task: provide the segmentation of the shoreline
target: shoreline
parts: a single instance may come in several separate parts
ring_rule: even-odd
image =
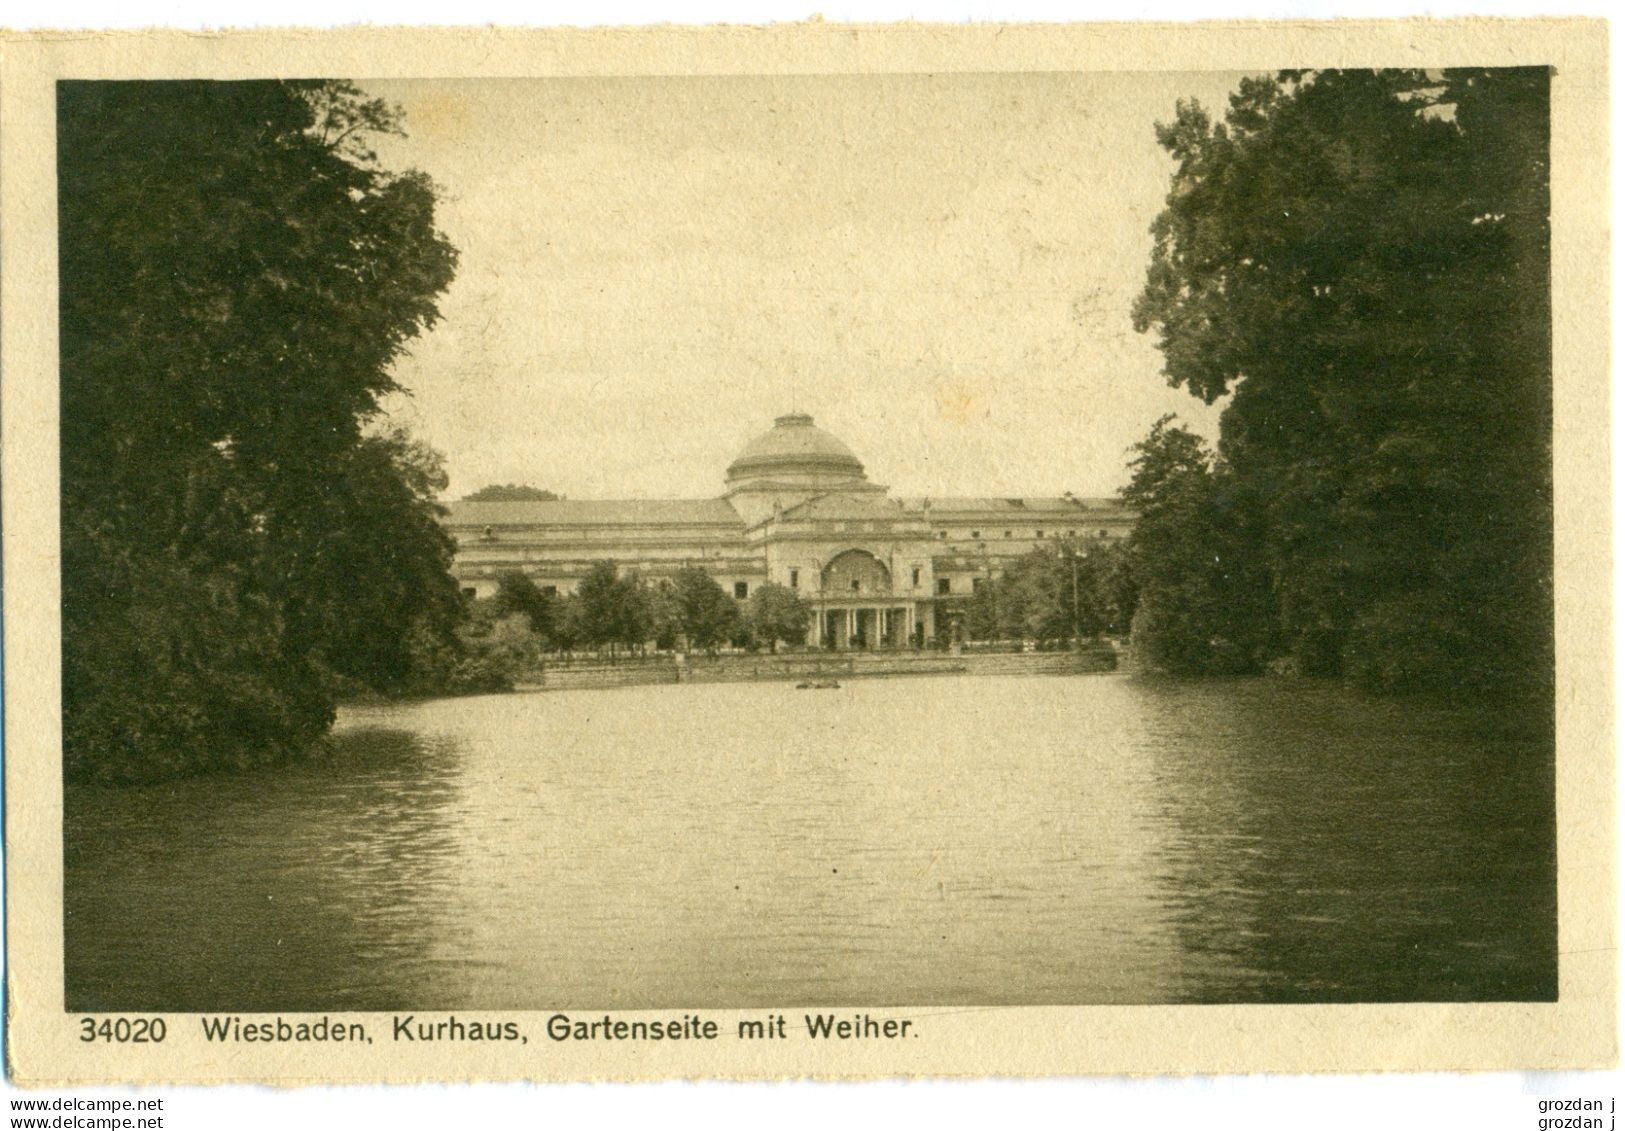
[[[657,684],[745,682],[766,682],[807,678],[877,678],[935,675],[1085,674],[1118,670],[1117,654],[1104,647],[1071,652],[1042,652],[973,655],[861,653],[835,654],[803,653],[775,655],[687,657],[666,656],[625,660],[614,664],[589,664],[544,668],[541,679],[516,679],[513,690],[529,692]]]

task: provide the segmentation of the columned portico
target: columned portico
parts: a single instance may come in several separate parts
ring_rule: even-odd
[[[815,646],[839,650],[874,650],[909,647],[917,613],[912,605],[876,602],[861,604],[822,604],[817,609],[812,628],[812,641]]]

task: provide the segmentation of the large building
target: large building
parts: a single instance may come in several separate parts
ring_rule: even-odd
[[[1134,517],[1114,499],[956,497],[892,498],[884,486],[868,481],[863,465],[841,441],[814,425],[810,415],[778,417],[773,428],[753,439],[727,468],[723,495],[708,499],[451,503],[446,524],[458,545],[454,571],[467,596],[490,596],[504,571],[522,571],[547,592],[570,593],[594,562],[608,560],[652,580],[669,576],[685,566],[701,565],[737,598],[745,598],[769,581],[795,590],[817,610],[807,642],[824,647],[896,647],[930,640],[946,629],[950,611],[1013,559],[1047,542],[1113,540],[1126,536]]]

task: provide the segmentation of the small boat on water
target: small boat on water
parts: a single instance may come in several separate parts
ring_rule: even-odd
[[[796,689],[837,689],[841,686],[838,681],[834,679],[820,679],[816,680],[807,680],[796,684]]]

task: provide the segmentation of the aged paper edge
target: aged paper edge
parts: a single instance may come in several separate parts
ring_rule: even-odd
[[[39,33],[0,39],[0,462],[3,471],[8,1025],[9,1071],[23,1085],[102,1082],[312,1082],[510,1079],[629,1080],[687,1077],[757,1078],[1535,1069],[1609,1066],[1617,1062],[1610,518],[1606,27],[1601,21],[1540,19],[1033,25],[802,25],[601,29],[358,29],[221,32]],[[535,1039],[529,1046],[332,1046],[208,1045],[185,1015],[171,1015],[171,1039],[156,1046],[83,1045],[63,1008],[56,352],[54,81],[60,78],[230,78],[303,75],[382,78],[811,73],[1269,70],[1284,67],[1506,65],[1553,65],[1553,255],[1557,613],[1560,992],[1557,1003],[870,1009],[888,1017],[915,1018],[925,1037],[906,1044],[550,1044],[539,1034],[545,1014],[522,1014]],[[699,1010],[723,1028],[766,1011]],[[388,1031],[387,1014],[332,1015],[366,1020],[374,1031]]]

